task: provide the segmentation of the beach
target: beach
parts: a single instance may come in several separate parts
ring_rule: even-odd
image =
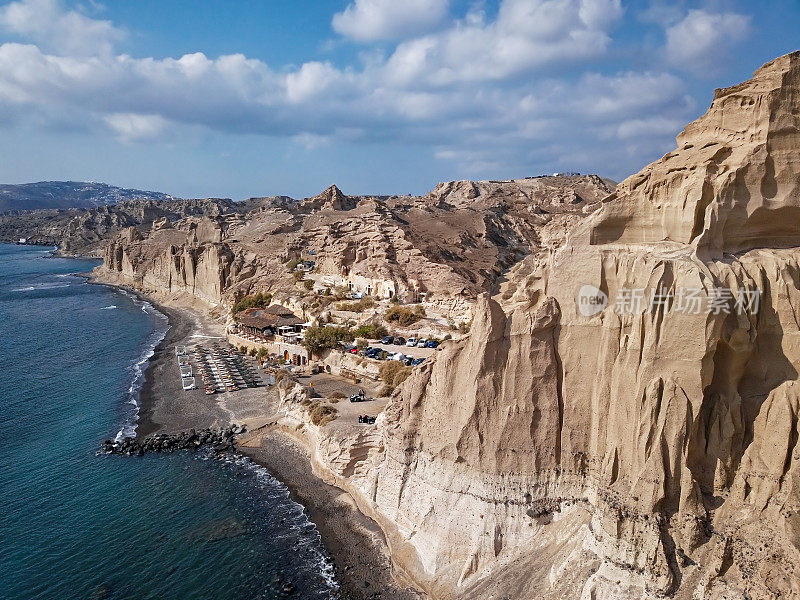
[[[240,447],[240,452],[265,468],[289,489],[293,500],[303,505],[320,533],[324,545],[333,560],[342,597],[356,600],[371,598],[401,600],[421,598],[421,594],[398,583],[393,575],[393,566],[383,534],[375,522],[361,513],[347,493],[323,481],[314,474],[309,457],[301,446],[272,426],[277,418],[277,390],[264,387],[208,396],[201,392],[188,394],[181,389],[175,363],[175,346],[202,343],[224,342],[222,326],[197,310],[185,307],[166,306],[146,299],[169,318],[169,327],[163,339],[155,349],[144,374],[136,433],[139,438],[156,433],[175,433],[192,429],[227,426],[231,423],[246,423],[251,431],[258,428],[258,434],[250,437],[249,447]]]

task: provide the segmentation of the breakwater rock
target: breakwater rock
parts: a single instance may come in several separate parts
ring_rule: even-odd
[[[236,436],[245,432],[247,428],[243,425],[234,424],[224,429],[216,429],[208,428],[197,430],[193,429],[175,434],[156,434],[140,439],[133,437],[125,438],[119,441],[106,440],[101,444],[100,452],[104,454],[117,454],[131,456],[140,456],[149,452],[171,452],[177,450],[196,450],[202,448],[210,448],[216,453],[236,450]]]

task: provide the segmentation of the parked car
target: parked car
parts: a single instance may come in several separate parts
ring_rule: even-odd
[[[399,336],[394,338],[393,343],[396,345],[405,345],[406,341],[406,339],[401,336]]]
[[[403,361],[406,357],[406,355],[401,352],[397,352],[390,355],[389,354],[388,360]]]
[[[417,343],[416,346],[420,348],[425,348],[427,345],[428,340],[423,338],[420,338]]]
[[[365,392],[362,388],[356,394],[352,394],[349,398],[350,402],[363,402],[369,399],[366,396]]]
[[[386,336],[382,338],[381,343],[388,345],[393,343],[394,339],[392,336]]]
[[[412,337],[408,339],[405,345],[409,347],[413,347],[416,346],[417,342],[417,338]]]
[[[358,353],[358,349],[356,346],[352,346],[349,350],[350,353],[352,354],[356,354]]]
[[[412,366],[413,362],[413,361],[412,357],[408,356],[405,356],[402,360],[403,364],[406,366]]]
[[[425,358],[417,358],[412,361],[412,366],[415,366],[420,364],[424,362],[425,360]]]
[[[436,340],[429,340],[427,344],[427,347],[430,348],[437,348],[439,344],[440,343]]]

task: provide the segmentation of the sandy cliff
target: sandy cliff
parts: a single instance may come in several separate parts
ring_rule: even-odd
[[[386,528],[398,559],[434,596],[545,598],[800,598],[798,459],[800,324],[800,54],[795,53],[766,64],[746,83],[717,92],[710,110],[678,136],[678,148],[623,182],[600,210],[578,225],[564,246],[519,272],[511,293],[479,299],[471,336],[444,349],[434,363],[415,372],[379,419],[380,441],[337,474]],[[580,310],[575,298],[583,285],[591,285],[611,300],[594,314]],[[629,302],[630,290],[642,290],[641,306]]]
[[[154,218],[132,229],[112,233],[106,242],[102,275],[157,294],[186,293],[212,304],[226,304],[256,290],[293,295],[297,304],[313,305],[315,293],[298,288],[285,264],[291,259],[301,257],[315,261],[315,277],[329,287],[353,282],[371,286],[372,293],[381,297],[396,296],[403,300],[416,300],[423,291],[429,301],[464,315],[480,292],[493,289],[499,276],[523,258],[563,244],[567,229],[601,206],[600,200],[613,190],[605,180],[592,176],[544,177],[504,181],[442,183],[427,196],[381,197],[346,196],[334,185],[315,197],[298,201],[282,198],[266,199],[240,207],[232,205],[225,211],[189,214],[180,219]]]

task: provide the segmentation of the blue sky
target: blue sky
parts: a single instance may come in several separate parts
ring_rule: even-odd
[[[0,181],[8,183],[56,179],[89,180],[162,191],[185,197],[210,196],[240,198],[269,194],[314,195],[334,182],[350,194],[425,193],[442,180],[520,177],[562,170],[576,170],[621,179],[673,148],[675,135],[709,106],[714,89],[745,80],[765,61],[800,48],[800,0],[752,2],[721,0],[690,2],[651,0],[490,0],[170,1],[21,0],[0,5]]]

